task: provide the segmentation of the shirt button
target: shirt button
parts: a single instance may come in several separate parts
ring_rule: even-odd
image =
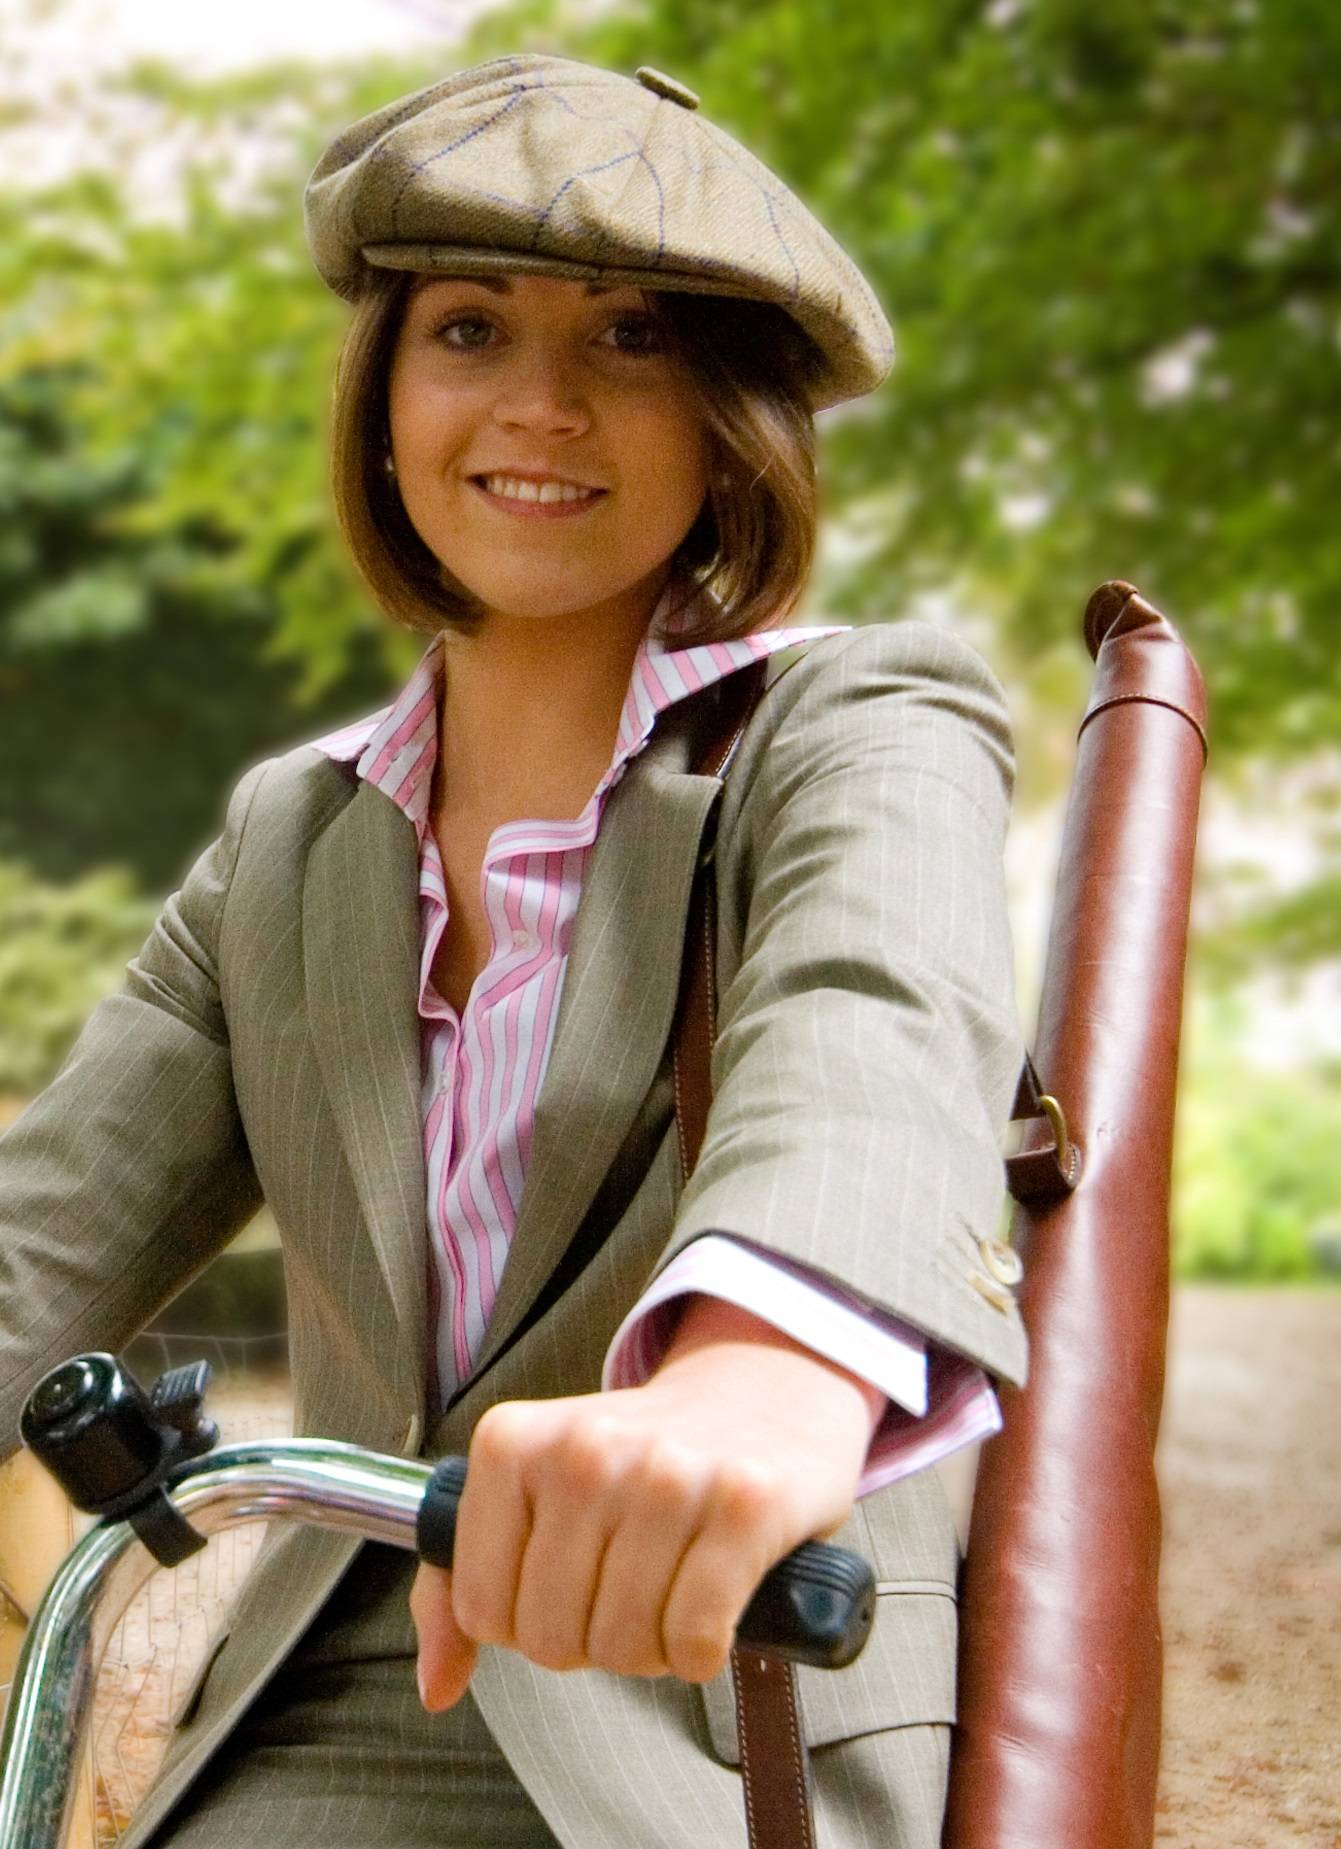
[[[530,933],[522,928],[512,932],[512,942],[515,948],[522,949],[530,947],[533,941]]]

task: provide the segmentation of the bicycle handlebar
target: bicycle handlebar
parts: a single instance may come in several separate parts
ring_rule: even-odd
[[[103,1517],[73,1549],[56,1573],[28,1629],[5,1720],[0,1791],[0,1844],[35,1849],[61,1849],[66,1840],[76,1768],[87,1738],[99,1660],[113,1628],[160,1561],[139,1541],[185,1534],[196,1548],[212,1533],[256,1519],[299,1521],[412,1550],[431,1563],[450,1567],[467,1460],[455,1456],[430,1464],[335,1441],[306,1438],[235,1444],[192,1456],[191,1423],[178,1404],[174,1429],[183,1440],[166,1442],[159,1455],[120,1401],[118,1444],[90,1453],[88,1426],[77,1404],[80,1381],[68,1373],[61,1382],[46,1376],[33,1394],[55,1425],[74,1417],[79,1429],[69,1455],[83,1455],[96,1481],[71,1496],[76,1503],[103,1502]],[[836,1669],[852,1661],[864,1646],[874,1618],[876,1588],[870,1565],[858,1555],[827,1543],[806,1542],[777,1563],[761,1583],[737,1626],[736,1639],[757,1652]],[[152,1520],[128,1487],[132,1466],[145,1469]],[[70,1491],[57,1443],[55,1474]],[[110,1357],[80,1357],[78,1365],[112,1362]],[[51,1469],[51,1446],[34,1446]],[[118,1372],[118,1382],[137,1392],[133,1378]]]

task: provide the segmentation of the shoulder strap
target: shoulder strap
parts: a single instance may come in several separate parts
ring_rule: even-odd
[[[814,1849],[815,1841],[809,1761],[799,1721],[794,1667],[790,1662],[732,1649],[731,1663],[750,1849]],[[715,1033],[715,834],[711,834],[700,853],[689,908],[673,1047],[675,1105],[683,1178],[691,1174],[702,1143],[711,1096],[711,1051]],[[724,780],[747,724],[767,686],[779,676],[771,658],[736,672],[720,683],[720,713],[695,771]]]

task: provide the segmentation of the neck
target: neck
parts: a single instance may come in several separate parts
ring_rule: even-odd
[[[578,813],[613,755],[620,716],[635,658],[655,602],[640,610],[629,608],[602,614],[585,611],[552,619],[520,620],[489,615],[472,634],[449,633],[444,639],[444,667],[437,785],[444,807],[555,816]]]

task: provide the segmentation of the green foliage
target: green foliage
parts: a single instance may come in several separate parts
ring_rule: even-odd
[[[1104,576],[1130,577],[1177,619],[1209,670],[1219,751],[1302,749],[1341,730],[1341,680],[1332,622],[1341,597],[1338,426],[1341,422],[1341,12],[1323,2],[1259,5],[1233,0],[1034,1],[1031,5],[930,4],[835,8],[820,0],[776,0],[725,9],[719,0],[655,0],[601,17],[571,42],[616,69],[650,61],[683,78],[816,208],[869,274],[894,323],[899,353],[890,383],[857,414],[829,426],[830,501],[869,507],[871,548],[841,589],[848,609],[880,616],[950,582],[992,612],[1024,661],[1074,632],[1079,603]],[[1161,397],[1148,368],[1186,342],[1206,350],[1185,394]]]
[[[41,883],[22,865],[0,860],[0,1095],[30,1097],[49,1082],[97,1001],[120,987],[126,964],[145,941],[156,910],[136,893],[130,877],[120,869],[104,869],[59,889]]]
[[[1080,603],[1102,577],[1129,576],[1178,620],[1208,668],[1219,752],[1301,752],[1341,728],[1341,673],[1329,626],[1341,592],[1337,505],[1341,287],[1341,12],[1319,0],[1220,0],[947,4],[833,8],[826,0],[651,0],[594,14],[553,1],[489,13],[452,57],[462,64],[520,46],[573,53],[624,70],[655,62],[701,90],[706,107],[795,185],[863,265],[892,316],[899,348],[894,375],[878,395],[823,419],[826,509],[852,524],[858,556],[825,587],[829,604],[853,616],[897,616],[924,594],[953,588],[993,622],[1024,671],[1075,634]],[[197,86],[147,64],[128,81],[193,127],[273,134],[283,104],[291,156],[239,206],[218,152],[200,155],[187,195],[185,229],[135,217],[107,180],[83,178],[40,198],[0,199],[0,296],[7,372],[79,358],[95,362],[74,400],[88,456],[152,458],[156,486],[133,516],[139,530],[166,533],[203,518],[236,540],[228,572],[277,596],[276,649],[302,664],[308,690],[327,681],[370,614],[334,547],[324,484],[323,421],[344,310],[314,277],[303,243],[298,195],[311,162],[332,131],[373,105],[440,74],[441,66],[294,69]],[[1167,370],[1181,353],[1187,390]]]
[[[278,609],[269,589],[236,572],[237,540],[202,507],[158,530],[144,517],[160,486],[153,448],[126,444],[104,455],[91,454],[72,424],[71,406],[94,370],[88,361],[28,370],[0,385],[0,846],[0,855],[24,858],[46,879],[73,878],[92,864],[125,863],[148,892],[162,892],[175,883],[187,853],[208,838],[221,808],[221,795],[242,766],[285,744],[381,704],[390,685],[381,637],[367,626],[339,659],[319,699],[303,701],[298,670],[273,651]]]
[[[1337,1136],[1338,1073],[1305,1071],[1275,1072],[1250,1065],[1239,1050],[1232,1014],[1223,1007],[1200,1011],[1189,1028],[1189,1065],[1181,1091],[1174,1182],[1175,1269],[1179,1276],[1284,1280],[1308,1277],[1333,1264],[1341,1227],[1341,1142]]]

